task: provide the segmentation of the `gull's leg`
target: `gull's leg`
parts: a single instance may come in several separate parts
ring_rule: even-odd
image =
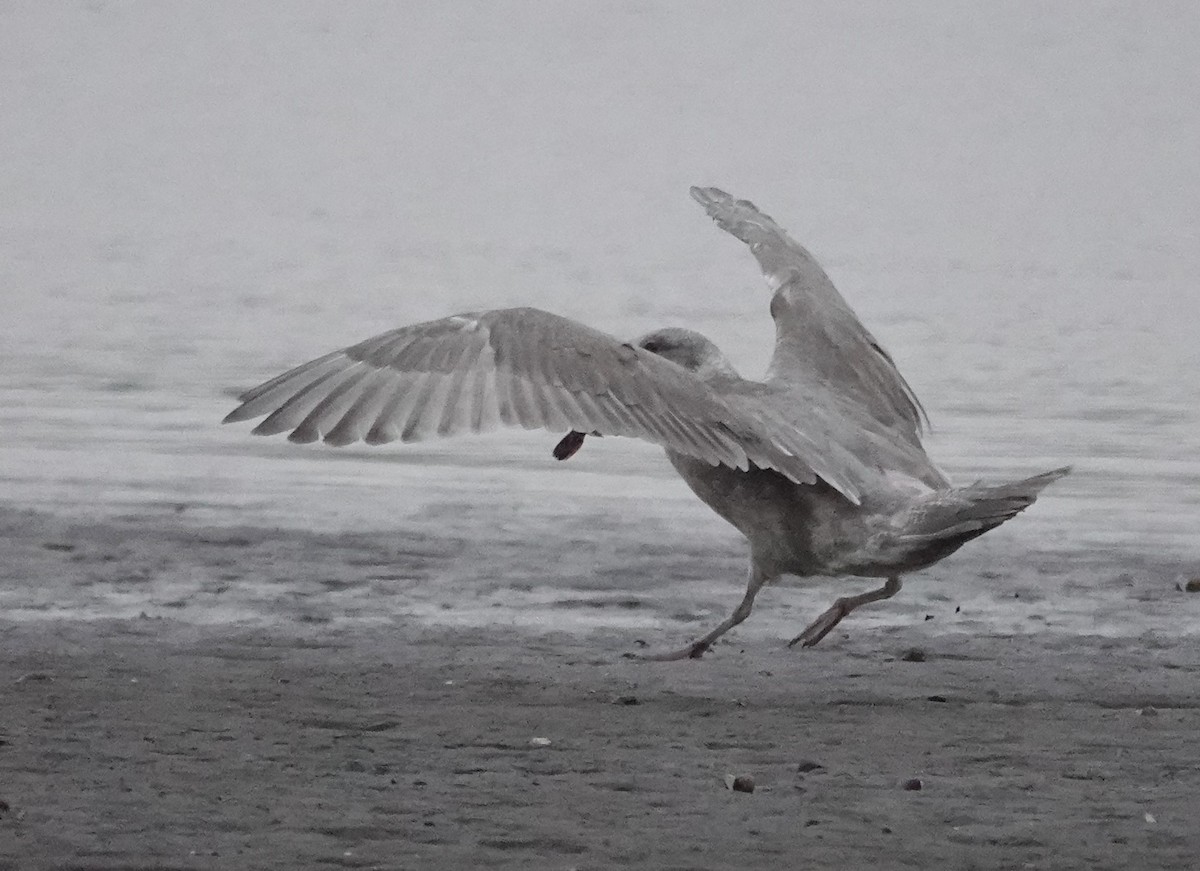
[[[788,646],[792,647],[799,643],[806,647],[814,646],[823,638],[844,618],[860,606],[892,597],[901,589],[901,581],[898,576],[889,578],[881,588],[860,595],[840,598],[801,633],[789,642]]]
[[[689,658],[699,658],[711,647],[714,642],[729,630],[744,621],[751,612],[756,594],[771,577],[758,569],[752,561],[745,595],[731,615],[703,637],[680,649],[659,654],[630,654],[634,657],[651,661],[671,661]]]

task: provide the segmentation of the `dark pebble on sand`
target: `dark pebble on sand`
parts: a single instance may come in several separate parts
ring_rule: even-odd
[[[926,698],[931,702],[945,703],[948,701],[947,697],[940,695],[932,695]]]
[[[926,661],[926,654],[921,648],[912,648],[905,651],[900,658],[902,661],[909,662],[922,662]]]
[[[1184,586],[1185,592],[1194,593],[1200,592],[1200,577],[1199,577],[1188,580]]]
[[[798,773],[807,773],[818,770],[824,769],[824,765],[811,760],[804,760],[799,762],[796,769]]]
[[[919,791],[923,789],[923,782],[918,778],[912,778],[903,782],[902,788],[907,791]]]
[[[624,705],[628,706],[640,704],[640,700],[634,695],[623,695],[616,697],[613,701],[613,703],[619,705]]]
[[[752,793],[755,791],[755,785],[753,777],[746,775],[734,775],[730,774],[725,777],[724,781],[727,789],[737,792]]]

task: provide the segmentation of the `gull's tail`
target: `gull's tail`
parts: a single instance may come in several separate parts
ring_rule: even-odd
[[[1069,473],[1071,467],[1064,467],[1014,482],[999,484],[975,483],[965,487],[936,491],[917,501],[894,518],[900,527],[888,547],[896,550],[895,556],[911,570],[933,563],[952,553],[964,544],[1014,517],[1034,503],[1044,488]]]

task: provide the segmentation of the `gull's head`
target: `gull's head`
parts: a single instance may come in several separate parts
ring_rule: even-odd
[[[736,376],[735,370],[715,344],[703,335],[691,330],[680,328],[665,328],[651,332],[637,339],[634,345],[662,357],[704,378],[712,376]]]

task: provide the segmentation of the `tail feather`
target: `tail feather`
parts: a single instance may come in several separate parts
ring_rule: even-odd
[[[968,486],[934,493],[911,508],[903,528],[902,537],[909,539],[947,539],[970,533],[980,534],[1010,519],[1031,505],[1045,487],[1069,473],[1071,467],[1065,467],[1017,481],[994,485],[978,482]]]
[[[1043,489],[1070,472],[1070,467],[1064,467],[1014,482],[999,484],[987,484],[980,482],[964,487],[935,492],[909,508],[901,518],[902,526],[897,536],[897,543],[906,555],[906,560],[918,565],[928,565],[953,552],[967,542],[1011,519],[1034,503]]]

